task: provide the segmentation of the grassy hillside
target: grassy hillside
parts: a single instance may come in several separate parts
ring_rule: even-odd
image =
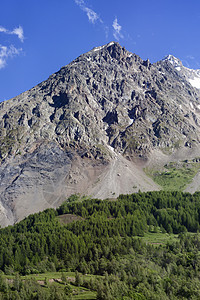
[[[199,170],[200,168],[199,158],[197,158],[190,161],[188,160],[182,161],[178,163],[176,162],[171,162],[164,166],[165,167],[161,170],[145,169],[146,174],[152,178],[155,182],[163,188],[163,190],[170,191],[183,191],[186,187],[186,186],[192,182],[192,180]]]

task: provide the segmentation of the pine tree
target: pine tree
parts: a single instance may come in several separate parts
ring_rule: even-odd
[[[75,273],[75,286],[76,284],[79,288],[82,284],[82,279],[79,272],[76,270]]]

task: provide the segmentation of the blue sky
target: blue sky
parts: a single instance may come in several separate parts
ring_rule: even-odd
[[[112,41],[117,41],[128,50],[139,55],[143,59],[149,58],[151,62],[159,61],[168,54],[172,54],[182,60],[185,66],[196,69],[200,67],[200,41],[199,37],[200,19],[200,0],[194,0],[167,0],[163,1],[157,0],[145,0],[141,1],[129,0],[32,0],[1,0],[0,7],[0,102],[13,97],[31,88],[45,79],[81,54],[90,50],[94,47],[103,45]]]

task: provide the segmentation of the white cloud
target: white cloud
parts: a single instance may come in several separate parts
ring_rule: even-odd
[[[84,6],[84,1],[82,0],[75,0],[75,3],[78,5],[82,5],[83,4]]]
[[[8,59],[20,54],[22,50],[21,48],[19,49],[15,48],[13,45],[9,46],[10,47],[0,45],[0,69],[4,68],[6,65]]]
[[[75,0],[75,2],[85,13],[86,11],[87,16],[89,21],[94,24],[98,21],[103,24],[103,22],[96,12],[88,7],[86,6],[88,5],[86,5],[84,0]]]
[[[12,35],[17,35],[21,42],[25,41],[24,40],[24,34],[22,26],[19,25],[19,26],[15,28],[11,31],[1,26],[0,27],[0,33],[4,33]]]
[[[5,67],[6,63],[6,57],[7,47],[3,46],[0,46],[0,69],[4,67]]]
[[[7,29],[1,26],[0,27],[0,32],[2,32],[6,33],[7,31]]]
[[[195,57],[191,55],[189,55],[185,56],[189,59],[194,60],[195,58]]]
[[[24,35],[23,28],[20,26],[16,28],[9,34],[16,34],[22,43],[24,40]]]
[[[85,7],[84,10],[87,14],[87,16],[90,22],[94,23],[93,24],[98,20],[100,20],[99,17],[96,12],[95,12],[89,8],[87,7]]]
[[[115,39],[119,41],[121,37],[122,39],[123,37],[123,36],[121,32],[122,28],[121,24],[120,26],[117,19],[117,16],[113,22],[112,26],[114,30],[113,35],[115,38]]]
[[[4,68],[6,66],[8,59],[14,57],[18,55],[22,52],[22,49],[20,48],[17,49],[14,45],[10,44],[9,46],[1,45],[0,43],[0,69]],[[0,26],[0,33],[6,34],[9,35],[16,35],[22,43],[24,40],[24,34],[22,26],[19,26],[15,28],[11,31],[6,28],[2,26]]]

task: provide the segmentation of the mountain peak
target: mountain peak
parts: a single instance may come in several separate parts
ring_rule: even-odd
[[[140,57],[135,54],[130,52],[127,50],[117,42],[112,41],[107,44],[101,46],[95,47],[86,53],[82,54],[68,65],[63,67],[66,68],[69,66],[77,67],[79,63],[80,64],[84,63],[86,68],[91,62],[93,65],[96,64],[96,66],[107,64],[108,64],[110,68],[110,65],[121,63],[124,64],[124,63],[132,61],[132,63],[136,63],[137,64],[143,63],[143,61]],[[148,65],[149,63],[147,60],[146,64]]]
[[[169,61],[176,71],[178,71],[180,76],[184,78],[187,81],[195,88],[200,89],[200,70],[194,70],[184,66],[183,67],[182,61],[172,55],[168,55],[162,60],[165,61]]]
[[[99,46],[92,49],[92,51],[99,51],[103,49],[107,49],[109,47],[117,47],[115,46],[122,48],[120,44],[117,42],[112,41],[110,42],[109,43],[102,46]]]
[[[94,53],[95,51],[98,55],[98,52],[102,53],[103,52],[108,52],[111,58],[117,59],[117,60],[122,58],[129,52],[117,42],[111,41],[113,42],[109,42],[109,43],[102,46],[96,47],[92,49],[89,53]]]
[[[183,65],[181,61],[182,60],[180,60],[174,56],[170,54],[164,58],[164,61],[169,61],[175,68],[179,68],[183,66]]]
[[[122,46],[116,42],[111,42],[106,45],[94,48],[90,51],[81,55],[69,64],[32,89],[0,105],[0,225],[4,226],[18,221],[29,214],[45,208],[57,206],[73,193],[80,193],[94,196],[102,199],[133,192],[160,189],[158,185],[144,173],[144,167],[149,166],[155,162],[159,164],[163,170],[165,164],[171,161],[170,155],[177,155],[181,161],[188,159],[188,155],[197,149],[193,158],[200,157],[200,103],[200,91],[192,89],[192,85],[200,83],[191,71],[183,66],[179,60],[172,56],[168,56],[168,61],[163,61],[153,64],[128,51]]]

